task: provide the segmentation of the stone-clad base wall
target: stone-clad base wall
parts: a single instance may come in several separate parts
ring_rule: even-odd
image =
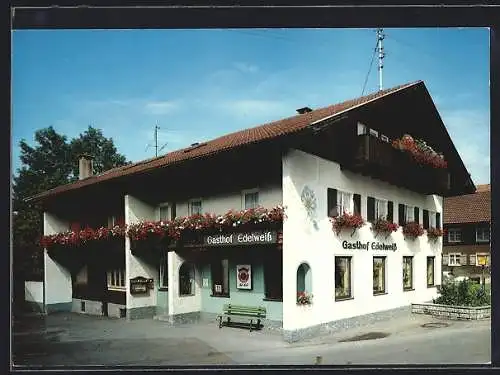
[[[341,331],[352,328],[370,324],[379,321],[389,320],[397,316],[410,314],[410,306],[405,306],[399,308],[387,310],[379,312],[352,317],[329,322],[322,324],[316,325],[301,329],[295,330],[284,330],[283,335],[284,341],[291,343],[314,337],[319,335],[328,334]]]
[[[459,320],[477,320],[491,317],[491,306],[470,307],[460,306],[454,306],[426,303],[422,303],[420,304],[412,304],[412,313],[432,315],[444,318]]]

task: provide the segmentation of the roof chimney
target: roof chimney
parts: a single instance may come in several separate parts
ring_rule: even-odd
[[[308,107],[302,107],[304,108],[300,108],[296,110],[299,114],[303,114],[308,113],[312,111],[312,109]]]
[[[93,174],[93,158],[91,155],[87,154],[81,154],[79,158],[79,179],[82,180],[92,176]]]

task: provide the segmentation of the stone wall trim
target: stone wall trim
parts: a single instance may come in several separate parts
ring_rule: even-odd
[[[491,306],[480,306],[476,307],[458,306],[452,306],[439,304],[425,303],[421,303],[417,304],[412,304],[411,309],[412,313],[419,314],[425,314],[445,318],[459,320],[473,320],[486,319],[491,317]]]

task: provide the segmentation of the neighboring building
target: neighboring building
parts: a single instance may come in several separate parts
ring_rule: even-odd
[[[443,248],[443,273],[456,277],[467,277],[479,282],[483,276],[486,283],[490,283],[490,235],[491,213],[491,195],[490,184],[478,185],[475,193],[447,198],[444,201],[444,214],[443,218],[445,233]]]
[[[267,319],[263,325],[282,327],[286,340],[294,340],[324,324],[431,300],[435,296],[441,280],[442,238],[433,241],[425,234],[414,240],[405,237],[401,229],[387,236],[376,235],[367,224],[355,231],[334,232],[329,218],[345,211],[357,214],[372,222],[380,216],[400,224],[416,221],[426,227],[442,227],[442,197],[475,192],[475,186],[452,142],[423,82],[418,81],[317,110],[302,107],[295,116],[227,135],[152,159],[114,169],[97,176],[90,176],[90,160],[81,159],[81,180],[43,193],[29,199],[44,204],[44,234],[57,244],[45,243],[45,304],[47,311],[67,310],[128,318],[155,317],[173,322],[202,317],[215,317],[227,303],[267,307]],[[231,210],[249,209],[260,206],[268,209],[284,205],[286,218],[202,235],[194,229],[179,239],[175,236],[181,217],[203,213],[222,215]],[[390,142],[406,134],[418,137],[443,154],[448,168],[434,168],[416,162],[404,152],[392,146]],[[70,246],[72,233],[53,236],[72,228],[76,233],[84,227],[96,228],[113,225],[116,236],[111,240],[93,240],[77,246]],[[173,241],[135,241],[133,235],[119,236],[123,224],[137,228],[137,222],[160,220],[160,224],[142,224],[137,232],[141,237],[168,225]],[[299,304],[296,296],[303,292],[312,294],[312,304]],[[205,218],[191,225],[203,227]]]

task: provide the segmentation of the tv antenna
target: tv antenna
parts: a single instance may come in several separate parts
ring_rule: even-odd
[[[385,54],[382,42],[384,40],[385,36],[383,29],[384,28],[379,28],[376,30],[377,36],[377,41],[378,59],[379,65],[378,63],[379,81],[379,91],[383,90],[383,60],[385,56]]]
[[[167,144],[168,143],[163,144],[160,148],[158,145],[158,130],[161,128],[157,125],[155,125],[154,134],[154,145],[152,146],[149,144],[147,145],[146,150],[147,151],[149,147],[154,147],[155,149],[155,157],[158,157],[158,153],[162,151],[165,147]]]

